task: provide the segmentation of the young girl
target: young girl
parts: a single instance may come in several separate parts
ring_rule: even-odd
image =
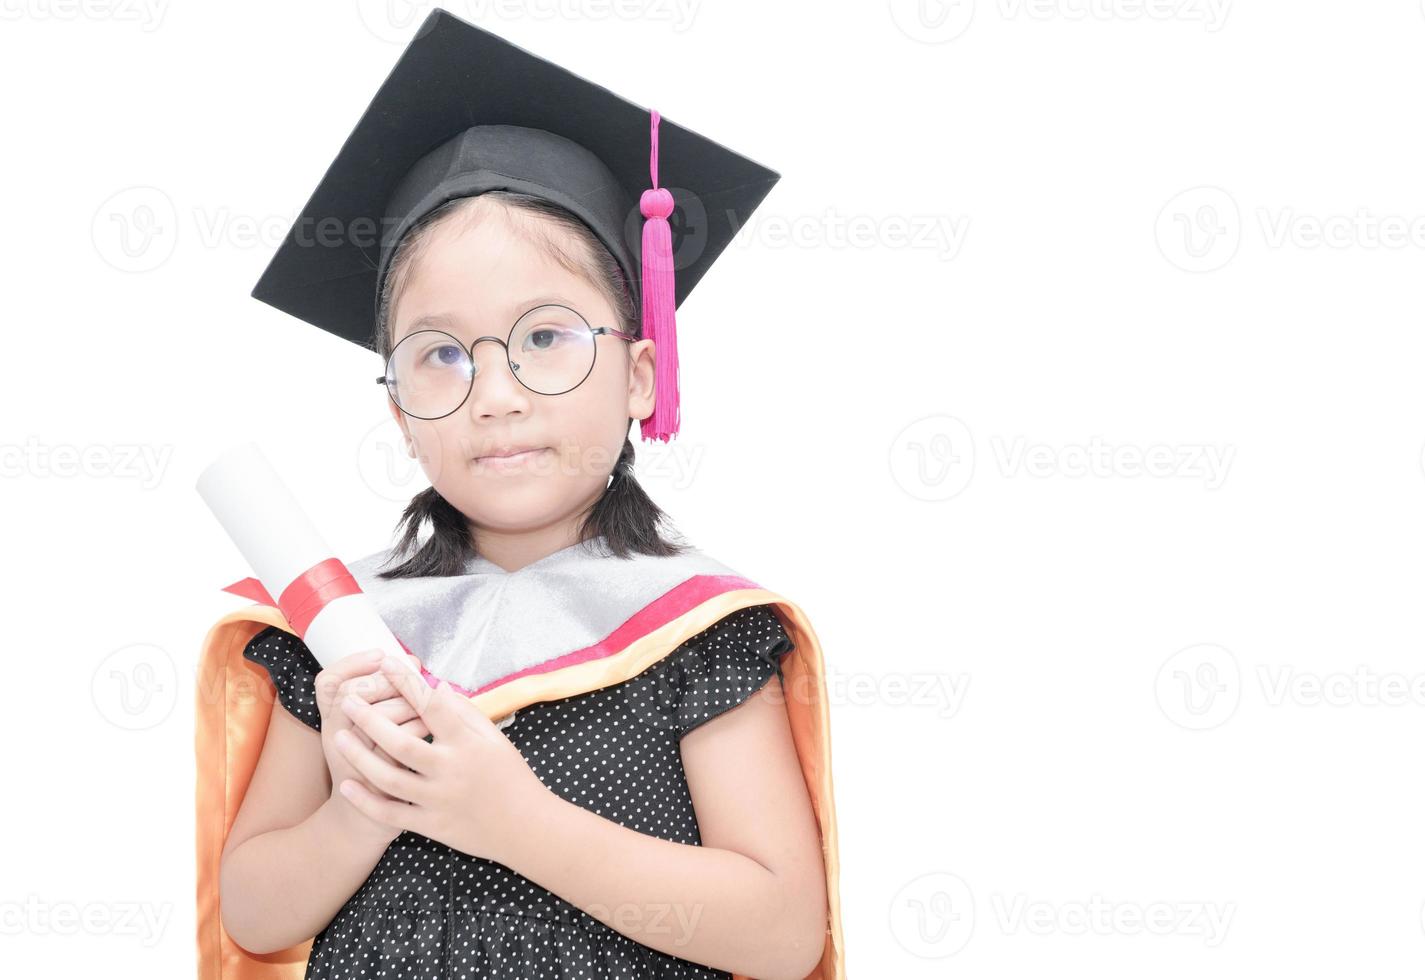
[[[348,566],[421,670],[419,674],[359,651],[322,670],[283,609],[261,604],[223,617],[208,635],[199,669],[199,975],[224,978],[675,977],[843,977],[828,723],[819,646],[800,609],[663,532],[664,516],[634,480],[631,419],[663,439],[677,429],[667,370],[674,297],[666,227],[644,235],[639,262],[618,232],[624,214],[610,145],[594,153],[548,128],[567,111],[600,112],[589,85],[439,10],[425,22],[307,210],[356,216],[373,205],[342,207],[342,168],[353,159],[399,171],[375,193],[394,233],[384,238],[374,280],[351,275],[343,287],[375,301],[365,327],[323,274],[288,276],[286,309],[381,354],[386,403],[432,484],[406,508],[400,542]],[[467,123],[477,113],[459,84],[473,63],[538,95],[537,125]],[[408,106],[417,77],[425,93],[448,91],[461,111],[444,118],[437,105]],[[731,235],[710,225],[690,277],[695,282]],[[305,262],[341,262],[326,252],[289,261],[280,252],[264,282]],[[757,204],[731,195],[724,200],[738,222]],[[604,121],[634,110],[620,100],[602,108]],[[644,217],[660,222],[668,213],[645,196]],[[402,145],[415,148],[416,162],[387,160]],[[362,138],[375,129],[387,152],[374,154]]]

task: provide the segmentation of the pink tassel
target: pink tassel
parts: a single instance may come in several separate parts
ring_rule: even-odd
[[[679,430],[680,419],[675,311],[676,301],[671,229],[667,220],[674,210],[674,200],[671,192],[658,186],[658,130],[660,114],[651,109],[651,145],[650,168],[653,188],[641,194],[640,209],[644,219],[642,238],[642,336],[655,342],[655,406],[652,414],[642,422],[641,430],[644,440],[669,441]]]

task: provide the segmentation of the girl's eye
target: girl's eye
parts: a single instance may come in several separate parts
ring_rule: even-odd
[[[430,348],[422,362],[432,367],[447,367],[459,365],[465,358],[465,351],[456,345],[448,344],[441,344]]]
[[[546,351],[554,349],[567,341],[571,334],[568,330],[553,326],[532,327],[526,335],[521,349],[528,351]]]

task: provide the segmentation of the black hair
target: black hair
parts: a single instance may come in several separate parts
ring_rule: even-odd
[[[635,554],[665,556],[682,553],[689,545],[667,538],[661,529],[669,519],[640,486],[633,473],[634,445],[628,434],[612,472],[613,481],[588,512],[579,528],[580,542],[602,535],[610,552],[623,559]],[[416,494],[407,505],[395,529],[402,534],[393,554],[410,554],[403,562],[377,575],[386,579],[425,576],[449,576],[463,573],[468,560],[479,555],[474,530],[466,516],[431,487]],[[524,228],[545,251],[571,271],[590,278],[610,301],[623,330],[642,338],[639,310],[626,276],[613,256],[581,219],[561,206],[540,197],[508,191],[489,191],[477,197],[493,199],[517,212],[545,217],[571,232],[585,254],[572,256],[539,229],[537,222],[527,222]],[[410,273],[415,258],[426,249],[433,226],[460,212],[476,197],[452,199],[422,216],[404,235],[393,254],[379,304],[374,347],[384,363],[391,351],[391,310]],[[416,549],[418,534],[427,522],[430,526],[430,536]]]

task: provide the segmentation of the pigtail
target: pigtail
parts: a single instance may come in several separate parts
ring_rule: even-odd
[[[634,554],[669,556],[686,551],[686,544],[669,541],[661,532],[661,528],[668,518],[641,486],[633,473],[635,450],[631,438],[626,437],[607,489],[588,514],[581,529],[581,539],[602,535],[612,553],[622,559]]]
[[[410,558],[393,570],[379,574],[383,578],[454,575],[461,573],[470,559],[475,557],[468,520],[456,507],[444,499],[434,487],[428,487],[415,495],[404,510],[397,526],[401,536],[395,547],[395,554],[407,554],[414,548],[423,526],[430,524],[430,534]]]

